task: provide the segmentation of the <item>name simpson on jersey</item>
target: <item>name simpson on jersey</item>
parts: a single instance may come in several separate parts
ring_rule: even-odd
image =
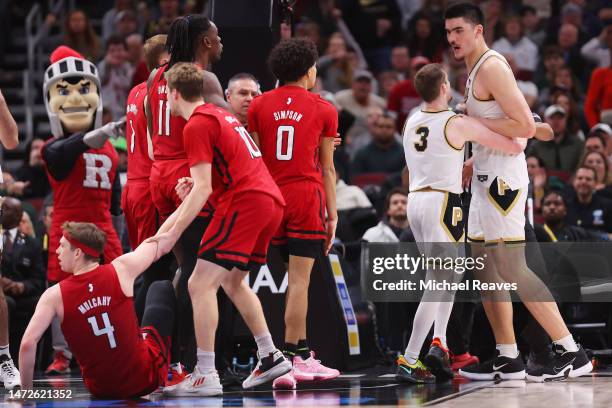
[[[97,307],[104,306],[109,306],[111,302],[111,296],[103,296],[99,297],[94,297],[87,300],[77,307],[82,314],[86,314],[90,310]]]
[[[283,120],[284,119],[288,119],[293,120],[299,123],[303,115],[300,113],[295,111],[289,110],[283,110],[281,111],[274,112],[274,117],[275,121]]]

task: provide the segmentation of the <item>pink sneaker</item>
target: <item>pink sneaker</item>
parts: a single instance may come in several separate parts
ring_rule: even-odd
[[[273,390],[295,390],[297,382],[293,374],[293,369],[287,373],[277,378],[273,382]]]
[[[295,356],[293,360],[293,375],[297,381],[329,380],[338,377],[340,373],[338,370],[326,367],[318,360],[314,358],[315,354],[311,350],[309,359],[303,360],[300,356]]]

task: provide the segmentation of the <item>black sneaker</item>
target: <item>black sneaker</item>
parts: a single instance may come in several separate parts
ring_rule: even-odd
[[[497,351],[497,356],[480,364],[467,367],[459,370],[459,374],[464,377],[473,380],[492,380],[496,379],[507,380],[521,380],[525,379],[525,367],[520,352],[515,359],[499,355],[499,351]]]
[[[562,346],[554,343],[553,347],[554,357],[548,361],[548,363],[540,367],[528,370],[526,378],[530,381],[537,382],[560,381],[569,377],[573,378],[590,373],[593,368],[591,363],[583,348],[579,345],[578,352],[572,352],[568,351]]]
[[[434,383],[436,379],[420,360],[417,360],[415,364],[410,365],[402,354],[397,359],[396,381],[405,382],[415,384]]]
[[[249,376],[243,383],[243,388],[245,389],[252,388],[261,384],[272,381],[288,372],[292,369],[292,365],[279,350],[277,350],[264,357],[261,357],[252,373]]]
[[[444,348],[438,338],[434,338],[432,342],[428,353],[424,358],[423,362],[435,377],[437,382],[443,382],[452,379],[454,376],[450,366],[450,357],[447,349]]]

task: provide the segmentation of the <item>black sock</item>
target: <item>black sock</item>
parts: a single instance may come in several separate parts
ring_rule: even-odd
[[[310,358],[310,350],[306,340],[307,339],[303,339],[298,341],[297,348],[297,355],[298,355],[304,360]]]
[[[293,356],[294,358],[297,353],[297,347],[299,347],[295,344],[289,343],[285,343],[284,347],[282,351],[285,356],[291,361],[293,361]]]

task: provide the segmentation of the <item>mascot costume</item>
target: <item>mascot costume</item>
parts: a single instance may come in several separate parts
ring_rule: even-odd
[[[123,122],[112,122],[102,127],[102,102],[100,96],[100,82],[95,65],[70,48],[61,46],[51,54],[51,64],[44,73],[43,94],[53,136],[44,146],[42,153],[53,192],[54,210],[50,234],[48,272],[48,281],[57,283],[69,275],[61,271],[55,251],[60,243],[62,224],[67,221],[90,222],[95,224],[107,234],[107,242],[102,261],[108,263],[122,254],[121,245],[112,223],[111,212],[120,215],[120,184],[116,175],[118,155],[107,138],[119,136]]]

